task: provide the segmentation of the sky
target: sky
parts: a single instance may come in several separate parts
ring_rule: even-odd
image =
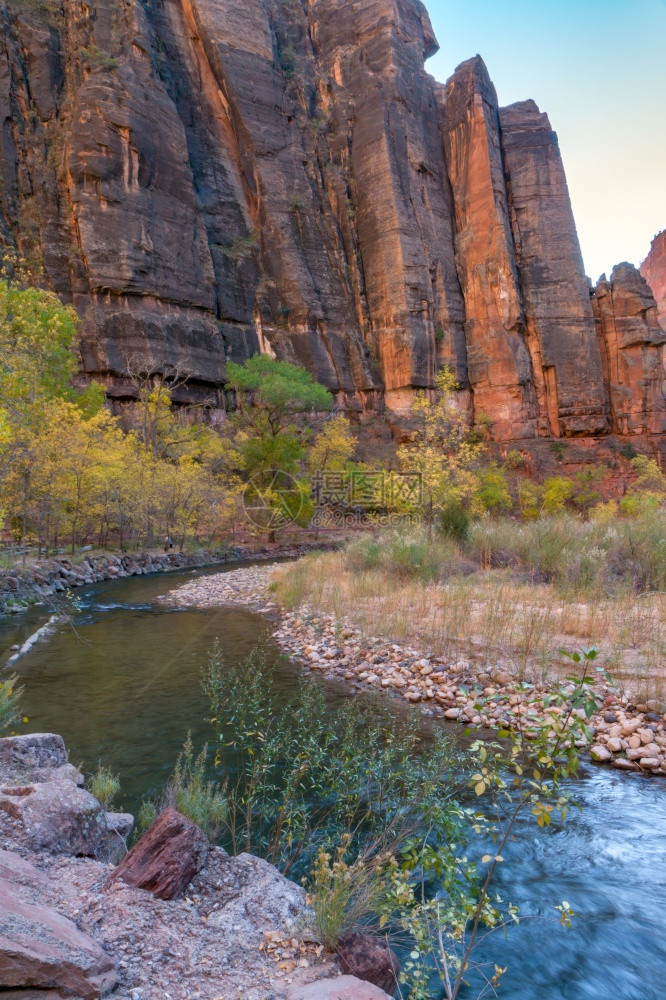
[[[638,266],[649,251],[652,238],[666,226],[666,0],[425,0],[440,46],[440,52],[428,61],[427,69],[444,83],[459,63],[479,52],[484,58],[503,106],[530,97],[549,115],[553,129],[558,132],[587,272],[595,282],[603,271],[609,275],[615,264],[627,260]]]

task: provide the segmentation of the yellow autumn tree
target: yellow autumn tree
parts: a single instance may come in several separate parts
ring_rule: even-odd
[[[418,476],[420,481],[420,494],[417,501],[413,492],[408,504],[422,516],[431,534],[433,526],[446,508],[453,503],[463,505],[470,502],[479,486],[476,471],[484,449],[483,445],[470,439],[464,416],[460,411],[456,397],[457,384],[454,375],[445,367],[437,376],[435,391],[431,396],[420,392],[413,405],[412,411],[417,423],[417,429],[411,441],[398,448],[397,456],[402,472],[411,477]]]

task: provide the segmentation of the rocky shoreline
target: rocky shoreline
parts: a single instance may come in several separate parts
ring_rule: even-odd
[[[132,815],[108,813],[84,787],[84,777],[69,763],[62,738],[54,734],[31,734],[0,739],[0,991],[9,998],[81,998],[85,1000],[110,995],[116,1000],[237,1000],[390,1000],[386,992],[341,970],[342,958],[325,952],[311,929],[312,915],[303,889],[283,877],[271,864],[247,854],[231,857],[222,848],[211,845],[193,822],[167,808],[127,855],[125,841],[133,825]],[[122,835],[109,842],[109,835],[122,827]]]
[[[161,601],[176,606],[213,607],[223,605],[241,605],[268,616],[273,621],[273,639],[284,654],[295,664],[329,679],[342,681],[352,689],[383,691],[417,706],[426,715],[487,729],[510,728],[523,732],[528,738],[562,710],[547,705],[548,691],[514,678],[505,665],[486,663],[483,658],[449,661],[421,650],[392,643],[388,638],[366,636],[348,620],[339,621],[304,604],[291,613],[278,606],[269,588],[276,565],[250,566],[193,580],[166,594]],[[598,690],[604,710],[589,721],[594,734],[591,744],[580,740],[579,747],[593,763],[609,765],[623,771],[666,776],[666,716],[653,705],[632,705],[615,690],[605,685]]]
[[[81,557],[77,559],[61,556],[32,563],[26,568],[15,567],[0,571],[0,613],[20,613],[36,603],[44,603],[69,590],[115,579],[237,563],[246,560],[273,560],[277,558],[295,558],[314,548],[321,549],[321,544],[303,543],[285,546],[244,544],[192,553],[178,552],[159,553],[121,554],[106,553]],[[331,548],[338,543],[332,541]]]

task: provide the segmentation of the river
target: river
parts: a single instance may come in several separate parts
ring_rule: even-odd
[[[518,828],[500,869],[500,893],[520,906],[523,913],[541,916],[485,942],[482,958],[508,967],[500,994],[508,1000],[663,1000],[666,996],[666,782],[589,767],[576,784],[575,794],[583,809],[543,832],[527,819]],[[216,638],[229,666],[244,658],[267,629],[263,618],[240,609],[178,610],[155,604],[157,597],[193,576],[191,572],[118,580],[77,592],[75,627],[61,625],[47,640],[36,645],[14,666],[25,687],[23,703],[31,731],[53,731],[64,735],[72,762],[91,772],[101,759],[122,777],[121,806],[135,812],[142,798],[159,790],[169,775],[188,729],[196,745],[208,739],[207,706],[200,685],[201,667]],[[25,640],[43,620],[42,610],[34,609],[22,616],[0,618],[0,653]],[[578,915],[569,932],[552,919],[554,905],[567,899]],[[297,671],[286,664],[278,665],[286,697],[298,681]],[[331,703],[347,696],[339,685],[326,685]]]

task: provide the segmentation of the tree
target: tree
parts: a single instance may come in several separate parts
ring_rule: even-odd
[[[545,514],[557,514],[564,510],[574,494],[575,490],[575,484],[571,479],[561,476],[555,476],[547,479],[544,484],[542,509]]]
[[[227,366],[227,385],[239,394],[239,408],[244,409],[246,394],[251,394],[252,404],[274,436],[291,423],[296,415],[308,412],[326,412],[331,409],[333,401],[329,391],[314,380],[308,371],[284,361],[277,361],[265,355],[255,355],[242,365],[229,362]]]
[[[332,408],[333,400],[329,390],[313,380],[309,372],[284,361],[277,361],[264,355],[255,355],[242,365],[229,363],[227,367],[228,386],[237,392],[239,411],[233,422],[237,431],[236,442],[243,457],[246,478],[251,481],[252,503],[255,507],[265,506],[265,527],[272,542],[278,527],[294,521],[306,524],[313,514],[309,485],[301,476],[301,467],[310,430],[302,418],[305,414],[327,412]]]
[[[308,468],[311,473],[330,471],[341,471],[345,470],[353,455],[356,447],[356,439],[351,430],[350,422],[343,416],[339,416],[327,423],[323,429],[315,438],[308,452]]]
[[[430,533],[436,518],[452,503],[462,505],[470,500],[478,485],[475,470],[484,449],[482,444],[470,439],[464,416],[459,411],[455,397],[457,385],[454,375],[445,367],[437,376],[434,400],[424,393],[419,394],[413,406],[413,412],[419,423],[419,428],[412,441],[398,449],[398,459],[403,472],[420,476],[422,493],[421,512],[427,523]]]
[[[479,508],[481,513],[495,514],[503,510],[507,511],[511,510],[512,502],[509,486],[505,472],[496,463],[492,463],[478,473],[478,484],[474,498],[474,504]]]
[[[77,344],[78,318],[72,307],[63,305],[55,294],[38,288],[27,288],[5,279],[0,279],[0,479],[10,473],[20,485],[20,538],[24,539],[27,529],[27,507],[31,491],[30,479],[35,472],[35,449],[37,440],[51,420],[51,404],[55,401],[71,401],[83,412],[92,414],[102,407],[103,396],[98,387],[92,386],[83,393],[77,393],[72,384],[72,379],[78,368]]]

